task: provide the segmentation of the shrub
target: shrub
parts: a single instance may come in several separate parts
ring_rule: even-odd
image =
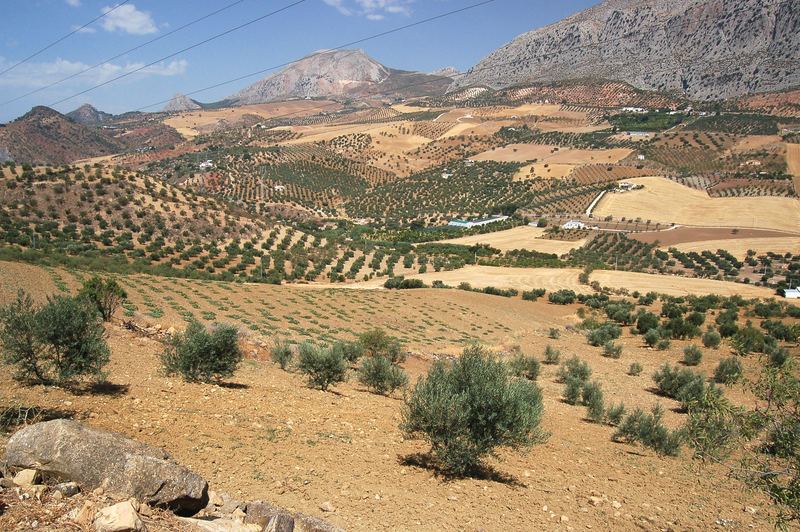
[[[552,303],[561,305],[565,305],[574,303],[577,298],[576,292],[568,289],[563,289],[555,292],[551,292],[548,296],[548,300]]]
[[[721,335],[716,331],[712,329],[708,329],[702,336],[702,340],[704,347],[714,349],[718,348],[721,342]]]
[[[669,349],[669,348],[671,344],[670,340],[667,338],[661,338],[663,339],[659,340],[656,346],[657,350],[663,351]]]
[[[620,403],[617,405],[609,407],[606,412],[605,417],[608,423],[614,426],[620,425],[625,413],[625,407],[624,403]]]
[[[405,361],[406,356],[402,349],[402,345],[400,340],[387,334],[383,329],[376,328],[363,333],[359,337],[359,342],[363,347],[364,355],[372,357],[377,356],[382,356],[386,358],[393,364],[398,364]]]
[[[461,357],[449,365],[440,360],[417,383],[405,404],[401,428],[410,436],[421,436],[430,443],[432,452],[441,467],[451,474],[462,475],[475,470],[486,455],[492,455],[497,447],[525,448],[541,440],[542,434],[539,429],[543,408],[541,392],[535,384],[527,380],[510,378],[505,364],[492,358],[480,347],[474,346],[465,349]]]
[[[281,340],[276,340],[276,341],[270,352],[270,356],[273,362],[278,363],[281,369],[286,370],[292,362],[294,355],[292,348],[289,344]]]
[[[575,376],[570,376],[565,379],[564,400],[567,403],[571,405],[575,405],[579,404],[582,395],[582,391],[585,381]]]
[[[612,340],[619,338],[621,334],[621,329],[618,325],[611,323],[606,323],[591,331],[587,334],[587,338],[590,345],[595,346],[601,346]]]
[[[601,423],[604,419],[605,411],[604,402],[604,398],[601,386],[598,382],[595,381],[584,384],[581,395],[583,403],[587,408],[587,418],[597,423]]]
[[[636,324],[636,329],[640,334],[644,334],[651,330],[657,329],[659,325],[659,318],[654,314],[650,312],[643,312],[638,318]]]
[[[643,370],[643,368],[641,364],[637,362],[632,362],[634,363],[631,363],[628,370],[628,374],[632,376],[636,376],[640,375]]]
[[[162,354],[162,361],[166,374],[171,375],[180,374],[186,381],[206,382],[232,376],[240,363],[243,356],[238,344],[238,331],[234,326],[216,324],[209,330],[197,321],[191,321],[184,333],[173,336],[170,340]]]
[[[330,349],[340,354],[349,363],[354,364],[364,356],[365,349],[363,345],[360,341],[340,341],[335,342]]]
[[[697,346],[692,344],[685,347],[683,353],[684,353],[683,362],[688,366],[697,366],[701,362],[703,354],[701,350]]]
[[[551,339],[558,339],[560,336],[560,330],[557,328],[550,328],[549,330],[548,337]]]
[[[519,353],[512,358],[508,363],[508,367],[511,375],[518,377],[523,377],[534,382],[537,379],[540,371],[540,363],[536,358]]]
[[[109,321],[119,306],[127,297],[126,293],[114,278],[109,278],[103,279],[98,276],[94,276],[84,283],[79,293],[79,297],[84,297],[92,303],[97,309],[104,321]]]
[[[754,352],[759,353],[765,351],[765,346],[766,342],[764,334],[748,323],[746,327],[739,329],[737,333],[731,338],[731,345],[738,354],[743,356]]]
[[[603,350],[603,356],[611,358],[618,359],[621,357],[623,346],[616,344],[612,341],[604,343]]]
[[[372,391],[379,394],[386,395],[390,394],[399,388],[405,386],[408,382],[408,378],[403,369],[393,364],[383,356],[365,358],[362,362],[358,373],[359,382],[365,385]]]
[[[656,346],[661,339],[661,335],[657,329],[649,329],[644,335],[643,339],[646,345],[651,348]]]
[[[561,354],[560,350],[554,348],[549,344],[545,349],[544,356],[544,363],[550,365],[554,365],[559,363],[560,356]]]
[[[102,322],[94,308],[84,298],[60,297],[48,298],[47,303],[36,309],[29,295],[20,291],[15,302],[0,309],[0,338],[3,344],[3,357],[5,362],[17,368],[17,378],[64,386],[79,377],[91,376],[99,380],[104,377],[102,369],[109,361],[109,349],[103,337],[104,333]]]
[[[737,356],[731,356],[720,361],[714,373],[714,382],[721,384],[730,385],[734,384],[741,378],[743,371],[741,362],[739,360]]]
[[[545,295],[546,289],[535,289],[528,291],[522,291],[522,299],[529,301],[536,301],[541,297]]]
[[[299,360],[298,367],[302,373],[306,374],[310,386],[316,387],[326,392],[330,385],[346,381],[347,363],[342,353],[331,348],[324,348],[304,341],[299,347]]]
[[[569,377],[576,378],[582,382],[587,382],[591,374],[591,370],[587,363],[576,356],[566,361],[559,369],[558,377],[561,382],[566,382]]]
[[[654,450],[659,454],[673,456],[677,455],[684,437],[683,433],[679,430],[671,431],[665,427],[661,421],[663,416],[663,410],[659,405],[655,405],[649,415],[638,408],[624,418],[617,431],[611,438],[615,441],[626,441],[630,443],[638,442]]]
[[[652,376],[661,394],[680,401],[683,409],[686,410],[692,402],[698,400],[700,397],[709,392],[721,395],[722,391],[713,385],[706,386],[705,378],[702,374],[696,373],[686,368],[672,368],[669,364],[665,364]]]
[[[384,283],[384,287],[388,289],[419,289],[427,287],[421,279],[406,279],[403,277],[391,277]]]

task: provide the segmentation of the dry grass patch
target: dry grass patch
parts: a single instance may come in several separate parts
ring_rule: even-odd
[[[644,189],[626,193],[606,194],[596,207],[594,213],[595,217],[602,218],[609,215],[619,218],[650,220],[657,222],[689,225],[727,227],[746,227],[794,231],[800,227],[800,201],[795,198],[768,197],[726,198],[711,198],[704,192],[689,188],[661,177],[643,177],[629,180],[634,183],[644,185]]]
[[[522,249],[538,251],[544,253],[553,253],[560,256],[574,249],[582,246],[587,240],[568,241],[550,240],[542,238],[546,229],[526,225],[506,230],[483,234],[467,236],[443,241],[443,243],[448,243],[466,245],[487,244],[502,251],[507,251],[517,249]]]
[[[713,280],[641,273],[606,270],[595,270],[590,277],[590,281],[597,281],[601,286],[645,293],[652,291],[674,296],[716,294],[724,296],[740,295],[747,298],[760,297],[764,298],[775,297],[775,292],[771,289],[730,282]]]

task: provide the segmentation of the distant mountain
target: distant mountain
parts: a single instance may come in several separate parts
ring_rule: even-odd
[[[203,105],[181,93],[176,93],[168,103],[164,106],[163,111],[166,112],[179,112],[203,109]]]
[[[107,155],[121,151],[124,147],[121,143],[100,129],[85,126],[48,107],[39,106],[12,122],[0,127],[0,151],[5,151],[10,158],[18,162],[49,164],[61,164],[85,158]]]
[[[453,83],[450,91],[472,86],[499,88],[528,83],[590,78],[624,81],[640,89],[681,92],[691,98],[701,100],[719,100],[750,94],[784,89],[800,85],[800,9],[796,0],[607,0],[597,5],[554,24],[523,34],[491,54]]]
[[[66,114],[65,116],[80,124],[87,125],[98,125],[113,119],[113,115],[98,110],[94,107],[87,103],[75,110]]]
[[[430,75],[435,76],[446,77],[454,79],[464,74],[452,66],[448,66],[430,73]]]
[[[396,70],[386,67],[360,50],[319,51],[298,61],[281,71],[259,81],[227,98],[239,104],[251,104],[296,98],[342,98],[365,97],[406,97],[421,95],[442,94],[451,81],[448,77]]]

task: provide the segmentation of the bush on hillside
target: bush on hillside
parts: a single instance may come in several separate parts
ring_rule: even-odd
[[[601,386],[597,381],[587,383],[583,386],[581,398],[583,403],[587,408],[587,416],[589,420],[598,423],[602,423],[605,416],[604,397]]]
[[[606,323],[587,333],[587,339],[590,345],[598,347],[603,345],[620,337],[621,335],[621,329],[618,325],[611,323]]]
[[[702,340],[704,347],[714,349],[718,348],[721,342],[721,335],[716,331],[712,329],[708,329],[702,336]]]
[[[541,297],[545,295],[546,289],[535,289],[528,291],[522,291],[522,299],[529,301],[536,301]]]
[[[550,345],[547,345],[544,354],[544,364],[554,365],[559,363],[561,353],[560,350],[554,348]]]
[[[331,347],[332,350],[340,354],[348,363],[355,364],[364,356],[365,349],[363,344],[359,341],[346,341],[340,340],[335,342]]]
[[[441,468],[453,475],[463,475],[476,471],[485,455],[493,455],[498,446],[516,449],[526,448],[541,440],[543,435],[539,428],[543,410],[542,396],[538,387],[526,379],[512,379],[505,364],[493,358],[481,347],[473,346],[465,349],[461,357],[449,364],[439,360],[417,383],[405,404],[401,427],[408,436],[421,436],[430,443],[432,453]]]
[[[193,382],[209,382],[232,376],[235,372],[243,357],[238,344],[238,330],[233,326],[221,324],[214,324],[209,330],[197,321],[192,321],[184,332],[174,335],[168,343],[161,357],[164,369],[167,375],[181,375],[185,380]]]
[[[714,382],[720,384],[731,385],[736,383],[741,377],[743,373],[742,365],[737,356],[731,356],[720,361],[714,373]]]
[[[48,298],[47,303],[37,309],[29,295],[19,291],[16,301],[0,309],[0,339],[3,345],[3,357],[5,362],[16,367],[18,379],[58,385],[65,385],[80,377],[89,376],[101,381],[104,376],[102,370],[109,360],[109,349],[103,337],[104,331],[101,319],[93,307],[83,298],[60,297]]]
[[[517,377],[525,378],[531,381],[535,381],[538,377],[540,370],[540,363],[535,357],[526,355],[521,353],[518,353],[508,361],[508,366],[510,374]]]
[[[690,366],[697,366],[701,362],[703,354],[699,347],[692,344],[685,347],[683,352],[684,354],[683,361],[685,365]]]
[[[291,363],[294,357],[294,352],[291,346],[287,342],[280,340],[276,340],[270,352],[270,356],[273,362],[278,363],[281,369],[286,370]]]
[[[364,358],[358,370],[358,377],[360,382],[369,388],[372,392],[384,395],[389,395],[397,389],[406,386],[408,382],[408,378],[403,369],[396,365],[392,364],[389,360],[382,356]]]
[[[629,443],[640,443],[662,455],[674,456],[678,454],[684,438],[683,432],[679,430],[670,431],[662,422],[663,410],[657,403],[649,414],[638,408],[625,417],[612,437],[613,441],[625,441]]]
[[[646,345],[651,348],[656,347],[661,339],[661,335],[657,329],[649,329],[644,335],[643,339]]]
[[[94,276],[84,283],[78,295],[84,297],[90,301],[97,309],[104,321],[110,321],[118,307],[127,297],[126,293],[115,279],[109,277],[104,279],[98,276]]]
[[[568,289],[563,289],[553,292],[548,295],[548,301],[555,304],[564,305],[571,304],[575,302],[577,298],[576,292]]]
[[[632,363],[631,363],[628,370],[628,374],[632,376],[636,376],[640,375],[643,370],[643,369],[642,365],[638,362],[634,362]]]
[[[623,346],[619,344],[615,344],[613,341],[609,341],[604,344],[603,349],[603,356],[615,359],[619,359],[621,357]]]
[[[387,334],[383,329],[376,328],[365,332],[360,335],[358,340],[363,348],[363,355],[371,357],[382,356],[387,359],[393,364],[399,364],[405,361],[406,355],[403,350],[400,340]]]
[[[322,347],[306,342],[300,345],[299,354],[298,369],[307,376],[309,385],[325,391],[333,384],[345,381],[348,367],[347,362],[342,353],[331,348]]]

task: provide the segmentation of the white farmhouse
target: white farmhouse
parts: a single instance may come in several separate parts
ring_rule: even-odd
[[[586,229],[587,225],[581,221],[575,220],[570,220],[561,226],[562,228],[567,230],[576,229]]]
[[[793,289],[785,289],[784,291],[784,295],[786,299],[800,299],[800,288],[795,288]]]

